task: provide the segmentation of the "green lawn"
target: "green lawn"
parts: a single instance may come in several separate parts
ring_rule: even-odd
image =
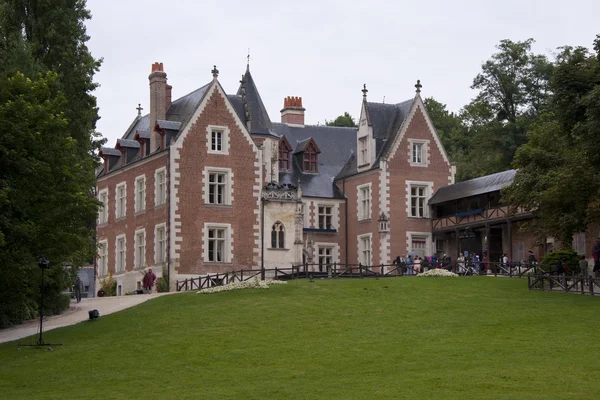
[[[466,278],[411,278],[318,280],[312,283],[301,280],[263,290],[254,289],[208,295],[190,293],[161,297],[116,314],[103,316],[97,321],[50,331],[43,336],[47,342],[62,341],[65,345],[52,351],[24,348],[18,351],[14,342],[0,345],[0,397],[4,399],[138,399],[224,399],[229,398],[252,399],[377,399],[600,399],[600,298],[566,293],[528,292],[526,280],[480,277]]]

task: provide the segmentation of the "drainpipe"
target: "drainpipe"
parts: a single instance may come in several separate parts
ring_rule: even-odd
[[[345,199],[345,262],[346,270],[348,267],[348,199],[345,192],[345,183],[346,179],[344,177],[343,182],[343,188],[342,188]]]
[[[170,144],[168,148],[167,163],[167,169],[166,167],[167,175],[167,183],[168,181],[167,190],[167,222],[166,220],[167,227],[167,247],[166,251],[167,265],[167,283],[169,293],[170,291],[170,241],[171,232],[170,229],[170,216],[171,212],[170,203],[170,189],[171,185],[170,166],[170,159],[171,147]]]
[[[260,228],[261,234],[261,280],[265,280],[264,258],[264,199],[261,195],[261,230]]]

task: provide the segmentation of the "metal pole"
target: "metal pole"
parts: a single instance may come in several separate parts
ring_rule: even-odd
[[[44,344],[42,336],[43,328],[43,303],[44,295],[43,291],[44,279],[44,272],[45,268],[42,268],[42,276],[40,288],[41,299],[40,302],[40,328],[39,339],[37,344],[42,347]]]
[[[264,258],[264,198],[261,197],[261,280],[265,280]]]

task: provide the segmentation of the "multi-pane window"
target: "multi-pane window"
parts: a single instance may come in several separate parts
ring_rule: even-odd
[[[369,163],[368,152],[368,146],[367,137],[363,137],[358,140],[358,154],[359,158],[358,162],[359,166],[361,166]]]
[[[318,263],[319,271],[322,272],[326,270],[327,266],[332,264],[333,262],[333,247],[319,247],[318,250]]]
[[[166,203],[166,169],[162,169],[155,172],[155,186],[156,192],[155,205],[159,206]]]
[[[125,217],[126,213],[126,185],[127,184],[123,183],[116,186],[116,217],[121,218]]]
[[[442,239],[436,239],[436,253],[440,254],[444,253],[444,240]]]
[[[213,173],[209,173],[208,196],[208,204],[226,204],[226,191],[227,173],[215,172]]]
[[[99,276],[105,276],[107,273],[108,251],[108,249],[107,242],[101,242],[99,243],[98,254],[98,272]]]
[[[146,185],[146,180],[144,176],[136,178],[135,186],[136,188],[135,209],[137,213],[145,209]]]
[[[289,171],[290,169],[290,153],[291,149],[287,141],[287,140],[282,139],[279,143],[279,166],[280,170],[284,170]]]
[[[281,222],[277,222],[272,226],[271,237],[271,248],[277,249],[281,249],[285,248],[285,230],[283,225]]]
[[[103,204],[99,207],[98,214],[98,222],[99,224],[103,224],[108,222],[108,192],[109,191],[105,190],[100,192],[99,197],[99,201]]]
[[[427,186],[411,186],[410,207],[410,216],[415,217],[427,217],[427,208],[426,210],[427,202],[426,196],[427,190]]]
[[[426,253],[426,243],[427,239],[426,237],[416,236],[412,236],[411,241],[411,251],[415,253],[417,256],[424,257],[426,256],[425,251]]]
[[[126,256],[126,241],[125,237],[119,237],[117,240],[117,247],[116,245],[117,250],[116,253],[117,257],[116,262],[116,266],[117,272],[122,272],[125,270]]]
[[[136,255],[135,257],[136,267],[143,267],[145,264],[145,232],[141,231],[143,232],[140,232],[136,233],[136,238],[135,242],[136,246]]]
[[[212,130],[211,133],[211,150],[213,151],[222,152],[223,150],[223,132],[221,131]]]
[[[359,188],[359,220],[371,219],[371,195],[369,186]]]
[[[225,247],[226,241],[225,237],[226,229],[224,228],[208,228],[208,262],[225,262]]]
[[[575,250],[578,255],[586,255],[586,243],[585,232],[581,232],[579,233],[575,233],[573,236],[572,248]]]
[[[155,263],[161,263],[165,262],[166,246],[166,235],[165,226],[163,225],[155,229]]]
[[[369,236],[363,236],[361,237],[360,238],[360,263],[367,266],[371,264],[371,237]]]
[[[318,224],[319,229],[333,229],[332,220],[332,206],[319,206],[318,209]]]
[[[423,153],[424,144],[422,143],[412,143],[412,163],[417,164],[421,164],[424,162]]]
[[[304,151],[303,158],[303,170],[306,172],[318,172],[317,165],[318,156],[315,148],[311,142]]]

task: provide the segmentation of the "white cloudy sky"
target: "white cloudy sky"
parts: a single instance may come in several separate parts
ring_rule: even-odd
[[[483,61],[488,59],[501,39],[524,40],[532,36],[536,41],[534,51],[550,54],[556,47],[564,45],[582,45],[589,48],[600,29],[597,18],[600,14],[600,1],[593,0],[417,1],[372,0],[359,2],[332,0],[281,1],[261,0],[232,1],[228,0],[87,0],[93,16],[87,25],[92,54],[105,60],[95,80],[102,86],[96,91],[101,119],[96,127],[108,140],[108,145],[113,146],[135,117],[138,102],[147,113],[149,100],[148,77],[153,61],[163,62],[175,99],[207,83],[214,63],[220,71],[219,80],[228,93],[235,93],[245,69],[248,47],[251,54],[250,68],[272,120],[278,122],[284,96],[302,96],[308,124],[324,123],[347,111],[357,118],[360,110],[362,83],[367,84],[371,101],[400,102],[413,96],[416,79],[422,80],[424,96],[432,96],[448,105],[451,110],[457,110],[476,95],[470,86]]]

